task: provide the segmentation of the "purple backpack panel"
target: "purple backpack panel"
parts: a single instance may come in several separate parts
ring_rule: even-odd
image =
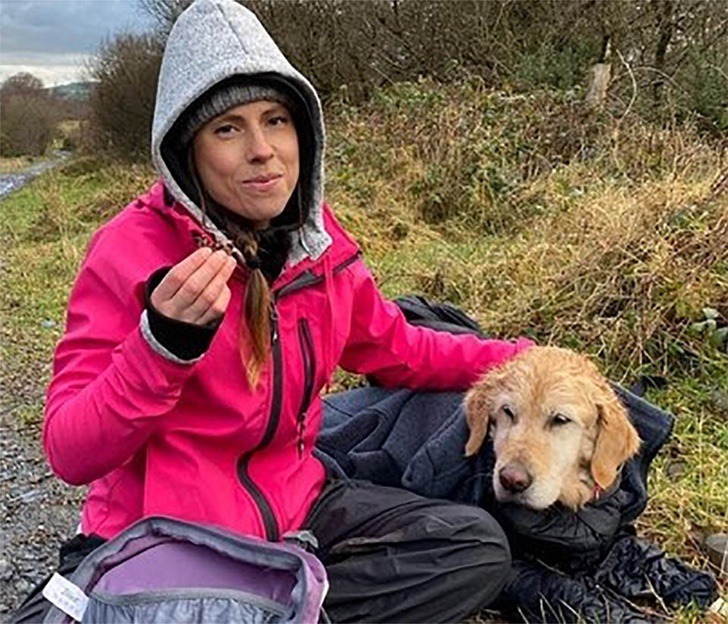
[[[85,593],[89,600],[81,622],[111,624],[133,622],[158,623],[228,623],[235,624],[310,623],[318,622],[327,584],[324,567],[317,558],[297,546],[285,543],[271,543],[259,539],[237,535],[219,528],[192,524],[170,518],[152,517],[140,521],[88,555],[68,579]],[[74,620],[54,606],[45,618],[44,623],[71,624]]]

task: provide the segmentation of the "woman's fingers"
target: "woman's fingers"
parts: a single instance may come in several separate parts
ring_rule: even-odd
[[[212,277],[198,295],[195,301],[187,308],[186,312],[187,320],[197,324],[205,324],[222,316],[226,310],[229,299],[224,302],[224,307],[219,307],[223,304],[220,296],[223,291],[228,288],[226,284],[230,278],[236,266],[235,260],[231,257],[227,257],[219,271]]]
[[[198,318],[197,324],[202,325],[206,325],[220,318],[224,313],[230,301],[231,295],[230,288],[226,285],[224,285],[217,299],[199,319]]]
[[[196,301],[215,277],[225,266],[229,257],[224,251],[218,250],[212,254],[209,258],[190,275],[187,278],[177,291],[172,298],[181,308],[187,308],[193,306]]]
[[[152,294],[151,301],[155,308],[164,315],[177,320],[199,324],[199,320],[211,306],[216,304],[222,289],[232,274],[236,265],[235,260],[222,251],[200,253],[204,250],[198,250],[173,267]]]
[[[202,247],[185,258],[171,269],[156,288],[152,294],[152,303],[159,309],[158,304],[171,300],[185,283],[202,265],[206,263],[213,254],[213,252],[210,248]]]

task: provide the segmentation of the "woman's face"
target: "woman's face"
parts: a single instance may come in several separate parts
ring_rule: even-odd
[[[299,175],[298,137],[291,114],[285,105],[275,102],[262,100],[236,106],[205,124],[193,138],[194,161],[203,186],[216,202],[233,212],[252,221],[257,229],[268,227],[270,220],[283,211],[296,186]]]

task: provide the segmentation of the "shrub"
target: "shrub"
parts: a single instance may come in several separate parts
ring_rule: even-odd
[[[101,50],[90,66],[90,75],[97,83],[91,98],[90,132],[93,146],[124,160],[143,160],[149,154],[151,129],[157,82],[163,49],[163,43],[158,36],[147,34],[142,35],[122,34],[102,45]]]
[[[2,110],[2,124],[0,130],[0,156],[11,157],[24,155],[31,156],[39,156],[45,153],[54,136],[57,119],[57,112],[54,102],[47,94],[43,87],[43,83],[36,77],[27,73],[22,73],[9,77],[0,88],[0,106]]]

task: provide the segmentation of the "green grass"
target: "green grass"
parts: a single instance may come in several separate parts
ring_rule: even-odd
[[[641,519],[639,525],[643,533],[653,538],[667,550],[688,557],[695,563],[700,563],[700,547],[705,536],[715,532],[725,532],[728,522],[727,487],[728,481],[728,406],[724,403],[728,397],[728,375],[726,365],[705,368],[700,376],[677,380],[663,391],[653,392],[649,397],[671,411],[676,417],[674,434],[654,463],[650,483],[652,495],[648,509]]]
[[[543,92],[521,97],[489,92],[475,82],[441,87],[427,82],[388,89],[358,110],[334,103],[329,113],[328,198],[343,224],[357,237],[385,293],[391,297],[413,292],[456,303],[474,316],[494,336],[531,335],[541,342],[571,347],[592,354],[611,378],[629,385],[641,374],[660,374],[668,379],[667,389],[650,392],[649,399],[676,415],[675,433],[654,463],[650,478],[650,504],[639,522],[639,532],[694,565],[709,567],[701,545],[706,534],[728,531],[728,357],[726,345],[691,327],[705,319],[703,308],[714,308],[721,326],[728,318],[728,197],[712,188],[722,169],[720,151],[687,126],[672,130],[652,127],[633,118],[617,120],[585,110],[573,95]],[[92,231],[145,188],[154,177],[151,171],[86,158],[45,175],[3,201],[0,216],[3,280],[0,298],[3,401],[23,423],[39,419],[54,346],[61,334],[68,293]],[[699,616],[687,609],[673,615],[674,622],[697,622]],[[358,384],[353,377],[338,374],[332,389]]]
[[[139,168],[129,169],[97,161],[81,160],[44,175],[2,201],[0,216],[0,244],[2,248],[2,287],[0,294],[1,335],[0,356],[3,364],[0,376],[4,390],[1,401],[3,409],[11,412],[24,422],[38,421],[42,412],[44,390],[49,378],[53,347],[62,334],[69,291],[91,234],[96,227],[128,201],[131,186],[142,188],[152,177],[150,172]]]

